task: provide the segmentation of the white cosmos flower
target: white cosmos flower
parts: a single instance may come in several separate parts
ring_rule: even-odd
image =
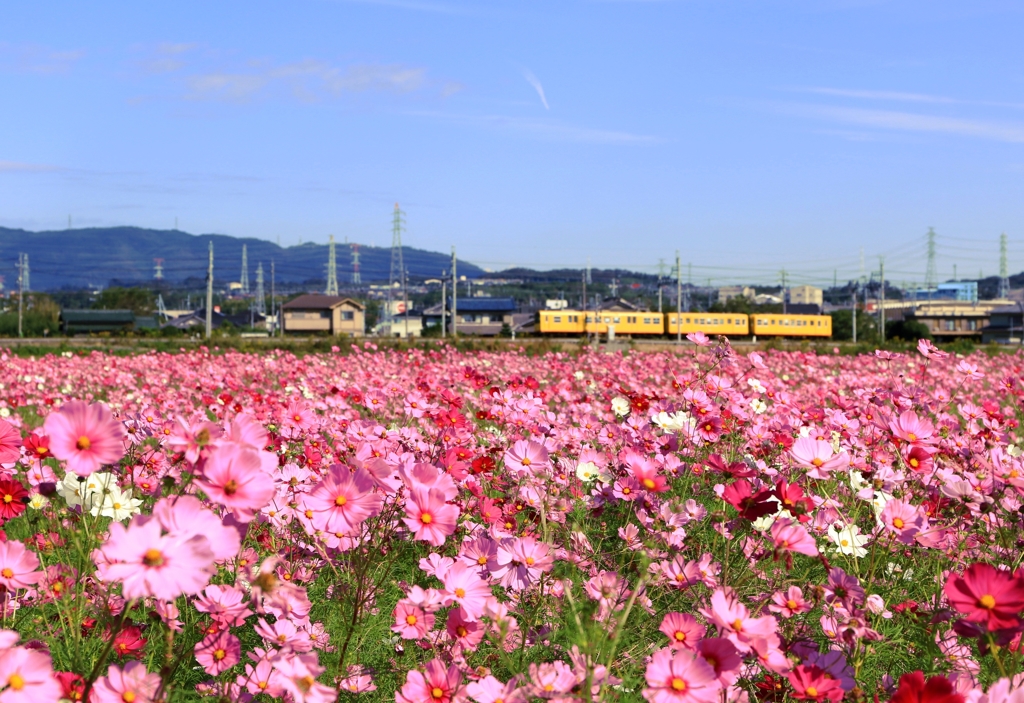
[[[116,477],[108,472],[96,472],[83,479],[72,472],[68,472],[63,479],[57,486],[57,491],[70,507],[80,506],[84,504],[86,509],[91,510],[94,506],[94,500],[96,496],[104,493],[112,486],[116,488]]]
[[[755,398],[750,400],[750,405],[753,411],[757,414],[764,414],[767,410],[767,404],[762,400],[758,398]]]
[[[611,407],[615,414],[621,417],[624,417],[630,413],[630,403],[628,399],[620,396],[617,396],[611,402]]]
[[[766,387],[757,379],[750,378],[747,382],[750,387],[755,391],[762,394],[766,392]]]
[[[869,541],[869,537],[860,534],[859,526],[853,525],[846,526],[841,522],[836,522],[828,527],[827,537],[836,545],[836,551],[841,554],[850,555],[860,558],[867,554],[867,550],[862,547]]]
[[[144,501],[133,498],[131,490],[122,491],[115,484],[103,497],[102,503],[93,507],[93,515],[99,515],[119,521],[123,521],[140,512],[140,507]]]
[[[34,493],[31,497],[27,506],[33,509],[39,510],[49,505],[49,499],[38,493]]]
[[[664,431],[668,433],[674,433],[682,431],[684,429],[692,429],[694,424],[692,419],[689,414],[684,411],[679,411],[672,414],[663,411],[652,417],[652,422]]]
[[[575,379],[579,381],[583,380],[585,376],[585,374],[581,371],[576,371],[574,374]]]
[[[1021,448],[1016,445],[1008,445],[1006,448],[1006,452],[1012,457],[1020,457],[1024,452]]]
[[[588,483],[598,478],[600,471],[597,465],[592,462],[581,462],[577,465],[576,472],[576,476],[583,482]]]

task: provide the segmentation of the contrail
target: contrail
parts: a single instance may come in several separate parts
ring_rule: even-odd
[[[550,109],[546,98],[543,86],[534,74],[530,70],[523,68],[523,74],[525,78],[533,87],[537,92],[546,110]]]

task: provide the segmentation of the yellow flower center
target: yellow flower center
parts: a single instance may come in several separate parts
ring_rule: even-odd
[[[342,495],[338,495],[335,500],[335,504],[340,507],[346,505],[348,501],[346,497]]]
[[[741,631],[743,623],[742,619],[737,618],[733,623],[733,628],[737,631]]]
[[[12,495],[8,493],[3,496],[3,499],[4,503],[9,503],[13,502],[13,495]]]
[[[440,699],[444,697],[444,690],[438,687],[433,687],[431,691],[431,696],[435,699]]]
[[[466,594],[464,589],[462,588],[457,588],[453,591],[457,597],[461,598],[465,597]]]
[[[678,642],[685,642],[687,637],[685,632],[681,631],[676,631],[674,634],[674,639]]]
[[[990,610],[996,607],[996,601],[994,597],[989,594],[985,594],[978,601],[980,606],[984,608]]]
[[[213,654],[215,660],[220,661],[225,658],[227,653],[224,649],[220,648],[215,650]]]
[[[528,457],[524,457],[521,461],[521,464],[525,466],[529,466],[533,463],[531,461]]]
[[[415,625],[418,621],[416,616],[409,614],[405,619],[407,624],[411,626]]]
[[[813,459],[811,463],[816,467],[821,467],[824,463],[822,459],[816,457],[816,458]]]
[[[535,562],[535,560],[531,557],[526,557],[525,562],[528,566],[532,566]]]
[[[904,527],[904,522],[900,517],[899,519],[898,517],[893,519],[893,523],[894,527],[899,528],[897,529]]]
[[[684,692],[687,688],[687,684],[682,678],[674,677],[671,681],[671,685],[672,689],[679,692]]]
[[[87,436],[83,435],[78,438],[76,443],[76,447],[80,450],[88,450],[91,446],[91,440]]]
[[[806,689],[807,696],[808,695],[812,697],[817,697],[818,693],[817,689],[815,687],[811,686]]]
[[[224,486],[224,493],[227,495],[233,495],[237,492],[238,488],[238,483],[234,479],[230,479]]]
[[[162,552],[156,548],[151,548],[144,553],[143,560],[144,565],[152,567],[157,566],[161,566],[164,562],[164,558]]]
[[[121,697],[124,703],[133,703],[136,699],[136,694],[132,691],[128,690],[123,693]]]
[[[798,604],[795,600],[791,599],[789,599],[786,603],[787,608],[791,610],[795,610],[798,606]]]
[[[423,513],[420,518],[421,522],[424,524],[428,524],[432,523],[433,519],[432,515],[429,513]]]
[[[16,691],[19,691],[23,689],[25,685],[25,681],[23,677],[18,673],[13,673],[8,680],[8,684],[10,688]]]
[[[643,484],[647,489],[652,490],[657,486],[654,480],[649,478],[643,479]]]

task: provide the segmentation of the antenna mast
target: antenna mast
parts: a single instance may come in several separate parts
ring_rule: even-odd
[[[1003,232],[1000,237],[1000,265],[999,272],[1000,278],[999,283],[998,298],[1005,299],[1009,296],[1008,264],[1007,259],[1007,235]]]
[[[247,257],[247,245],[243,243],[242,250],[242,266],[240,282],[241,284],[241,293],[244,295],[248,295],[250,291],[249,284],[248,266]]]
[[[325,294],[333,296],[338,296],[338,290],[336,258],[336,253],[334,237],[332,234],[329,239],[329,252],[327,268],[327,280]]]

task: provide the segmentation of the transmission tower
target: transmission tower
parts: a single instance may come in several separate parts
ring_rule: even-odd
[[[247,245],[243,244],[242,251],[242,268],[240,281],[241,285],[241,294],[246,295],[250,292],[249,285],[248,265],[247,258]]]
[[[403,227],[403,214],[397,202],[394,207],[393,222],[393,232],[390,273],[388,293],[388,307],[385,322],[388,327],[388,331],[390,335],[390,327],[394,317],[393,304],[393,298],[396,285],[402,290],[404,300],[405,294],[405,271],[402,247],[401,235]]]
[[[359,244],[353,242],[350,246],[352,271],[352,284],[361,284]]]
[[[254,309],[257,314],[266,316],[264,281],[264,272],[261,261],[258,265],[256,273],[256,287],[254,305]]]
[[[329,239],[329,246],[327,270],[327,281],[325,293],[328,295],[337,296],[338,294],[337,270],[336,263],[336,254],[334,237],[332,234]]]
[[[929,300],[931,297],[931,291],[937,286],[936,255],[936,234],[933,228],[930,227],[927,236],[927,264],[925,276],[925,287],[928,292]]]
[[[1000,254],[999,277],[1000,275],[998,294],[997,298],[1006,299],[1009,295],[1009,287],[1007,253],[1007,235],[1003,232],[1000,237]]]
[[[163,268],[164,258],[154,258],[154,280],[163,280]]]
[[[165,320],[167,319],[166,307],[162,297],[162,294],[158,294],[157,305],[157,314]]]

